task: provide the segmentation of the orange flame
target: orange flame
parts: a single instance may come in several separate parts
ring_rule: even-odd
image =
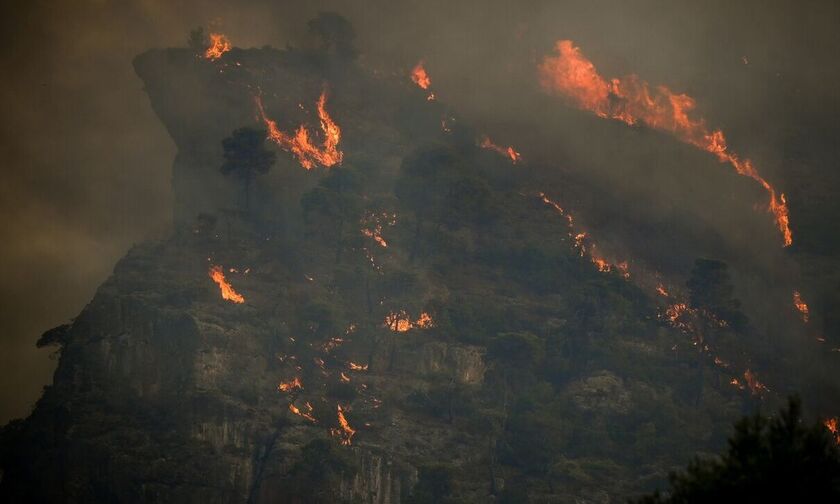
[[[824,420],[823,424],[826,428],[831,434],[836,444],[840,445],[840,426],[837,425],[840,424],[840,418],[835,417]]]
[[[431,84],[431,81],[424,67],[424,61],[420,60],[411,71],[411,80],[419,87],[424,90],[428,90]]]
[[[300,416],[314,423],[318,423],[314,416],[312,416],[313,407],[308,401],[305,405],[307,409],[307,412],[303,412],[292,403],[289,404],[289,410],[296,415]]]
[[[218,285],[220,289],[222,298],[237,304],[241,304],[245,302],[245,300],[243,296],[235,291],[225,278],[223,268],[217,265],[218,266],[210,266],[209,275]]]
[[[484,136],[480,144],[480,147],[494,151],[509,158],[514,165],[521,160],[521,154],[515,150],[513,146],[505,147],[500,146],[492,142],[488,136]]]
[[[769,390],[763,383],[759,381],[756,375],[751,370],[747,369],[744,373],[744,377],[747,384],[751,391],[755,395],[759,395],[769,391]]]
[[[340,427],[340,429],[334,428],[330,429],[330,433],[335,437],[340,438],[340,443],[345,446],[351,446],[352,438],[356,432],[350,425],[345,416],[343,410],[340,405],[337,405],[337,416]]]
[[[427,312],[422,312],[416,321],[412,322],[410,316],[403,310],[396,312],[392,312],[386,315],[383,324],[386,327],[395,332],[406,332],[415,328],[426,329],[434,326],[434,322],[431,316]]]
[[[729,163],[739,175],[751,178],[760,184],[769,195],[768,211],[773,214],[776,226],[783,236],[784,246],[792,245],[792,236],[789,224],[789,213],[784,194],[777,194],[774,188],[762,177],[748,159],[743,159],[728,151],[725,136],[721,130],[709,131],[704,120],[688,117],[695,107],[694,99],[684,94],[676,94],[663,85],[652,90],[649,84],[635,75],[607,80],[601,76],[593,65],[570,40],[561,40],[556,43],[556,55],[545,57],[539,67],[541,84],[546,91],[564,95],[578,107],[592,112],[600,117],[618,120],[630,125],[641,123],[653,129],[669,132],[682,141],[713,154],[722,162]]]
[[[392,226],[396,224],[396,214],[389,214],[385,212],[377,214],[367,211],[360,221],[363,227],[360,231],[362,235],[372,239],[380,246],[384,248],[388,247],[387,241],[382,237],[383,223],[388,226]]]
[[[267,118],[260,96],[255,98],[259,113],[268,130],[268,138],[285,150],[292,152],[297,158],[302,167],[308,170],[319,164],[325,167],[330,167],[341,163],[343,159],[343,152],[337,149],[341,138],[341,129],[333,120],[326,110],[326,101],[327,95],[326,90],[321,93],[317,103],[317,109],[323,136],[322,146],[318,147],[312,143],[309,132],[304,125],[300,125],[293,136],[279,130],[276,121]]]
[[[349,369],[356,371],[364,371],[368,370],[368,365],[363,365],[357,364],[353,362],[348,362]]]
[[[287,382],[280,383],[277,387],[279,391],[288,393],[295,389],[302,389],[303,387],[299,377],[296,377],[291,380]]]
[[[793,303],[795,307],[800,313],[802,319],[804,323],[808,323],[809,319],[809,308],[807,304],[803,300],[799,291],[793,291]]]
[[[224,34],[214,33],[209,34],[210,40],[210,45],[205,52],[205,58],[211,60],[215,60],[221,57],[225,53],[231,50],[231,44],[228,38]]]

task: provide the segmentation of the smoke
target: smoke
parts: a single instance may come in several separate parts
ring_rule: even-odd
[[[143,0],[132,2],[57,0],[2,7],[2,134],[0,142],[5,181],[0,187],[0,275],[0,365],[5,372],[0,391],[0,423],[25,414],[50,378],[54,363],[33,345],[40,333],[76,315],[131,244],[168,232],[172,206],[170,172],[175,147],[151,109],[131,65],[132,57],[151,47],[184,46],[189,30],[199,25],[221,30],[239,47],[306,43],[306,21],[322,10],[337,11],[354,23],[364,64],[408,72],[422,58],[440,101],[449,103],[501,145],[516,145],[535,171],[554,178],[563,200],[586,225],[629,254],[645,257],[675,272],[687,271],[689,256],[674,258],[658,247],[676,235],[685,241],[685,251],[735,261],[741,296],[762,300],[767,279],[800,280],[791,254],[840,252],[836,220],[838,206],[828,198],[840,185],[840,175],[828,164],[837,160],[838,66],[834,63],[840,42],[834,23],[840,13],[836,2],[813,3],[804,9],[798,2],[652,1],[508,2],[388,0],[303,2],[247,1],[240,2]],[[748,202],[762,203],[761,195],[714,160],[653,132],[603,123],[538,92],[536,74],[537,61],[561,38],[575,40],[606,76],[634,73],[694,97],[711,126],[726,130],[730,146],[759,165],[764,175],[788,195],[795,244],[792,253],[779,250],[773,227]],[[829,261],[803,292],[807,299],[840,282],[836,261]],[[756,317],[769,310],[769,301],[757,303]]]

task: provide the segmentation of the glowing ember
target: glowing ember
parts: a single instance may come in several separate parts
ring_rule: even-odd
[[[840,426],[837,424],[840,424],[840,418],[835,417],[824,420],[823,424],[826,428],[831,434],[836,444],[840,445]]]
[[[496,144],[491,141],[489,137],[484,136],[479,146],[486,149],[492,150],[506,157],[510,158],[511,162],[514,164],[521,160],[521,154],[517,151],[511,146],[505,148]]]
[[[396,224],[396,214],[389,214],[385,212],[378,214],[370,212],[366,212],[360,222],[363,226],[360,231],[362,235],[372,239],[380,246],[384,248],[388,247],[387,241],[382,237],[383,225],[392,226]]]
[[[368,365],[363,365],[357,364],[353,362],[349,362],[348,365],[349,369],[356,371],[367,371],[368,369]]]
[[[401,310],[400,312],[392,312],[385,316],[383,323],[384,326],[395,332],[406,332],[415,328],[426,329],[434,326],[434,321],[428,313],[424,312],[420,315],[416,321],[412,322],[411,318],[405,311]]]
[[[210,40],[210,45],[205,52],[205,58],[211,60],[215,60],[221,57],[225,53],[231,50],[231,44],[228,38],[224,34],[214,33],[209,34]]]
[[[343,372],[340,372],[340,381],[345,382],[349,382],[351,381],[349,377]]]
[[[669,297],[670,296],[668,292],[662,284],[658,284],[656,288],[656,292],[661,296],[665,297]]]
[[[323,90],[317,103],[317,108],[323,139],[321,147],[314,145],[309,132],[304,125],[300,125],[293,136],[279,130],[276,121],[267,118],[260,96],[255,98],[258,111],[268,130],[268,138],[273,141],[279,146],[295,155],[302,167],[308,170],[312,168],[317,164],[326,167],[330,167],[341,163],[343,159],[343,152],[337,149],[341,136],[341,131],[339,127],[333,120],[326,110],[327,93]]]
[[[755,395],[759,395],[769,391],[769,390],[763,383],[759,381],[756,375],[748,369],[744,373],[744,377],[747,384],[751,392]]]
[[[287,382],[280,383],[277,387],[279,391],[288,393],[295,389],[303,389],[302,384],[299,378],[297,376],[291,380]]]
[[[308,401],[305,405],[307,412],[302,411],[293,404],[289,403],[289,410],[296,415],[300,416],[314,423],[317,423],[317,420],[312,415],[313,407]]]
[[[424,67],[424,61],[420,60],[411,71],[411,80],[419,87],[424,90],[428,90],[431,84],[431,81]]]
[[[222,298],[237,304],[241,304],[245,302],[245,300],[243,296],[235,291],[231,285],[226,280],[222,266],[210,266],[209,275],[218,285],[220,289]]]
[[[579,108],[590,111],[600,117],[618,120],[630,125],[643,124],[653,129],[669,132],[682,141],[713,154],[722,162],[729,163],[739,175],[751,178],[760,184],[769,195],[768,211],[773,214],[775,223],[783,237],[784,246],[792,245],[792,237],[789,225],[789,213],[784,194],[777,194],[775,190],[758,172],[748,159],[743,159],[728,151],[724,134],[719,130],[709,131],[704,120],[688,117],[695,107],[694,99],[684,94],[676,94],[663,85],[654,89],[636,75],[608,80],[601,76],[593,65],[570,40],[559,40],[556,45],[556,55],[546,56],[539,67],[541,83],[546,91],[564,95]]]
[[[803,300],[799,291],[793,291],[793,303],[796,309],[800,312],[801,316],[804,323],[808,323],[809,319],[809,308],[807,304]]]
[[[330,429],[331,435],[340,439],[340,443],[345,446],[351,446],[352,438],[356,432],[349,424],[340,405],[337,405],[337,416],[340,428],[334,428]]]

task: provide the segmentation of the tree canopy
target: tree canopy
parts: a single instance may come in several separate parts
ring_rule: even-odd
[[[806,425],[802,417],[801,403],[798,398],[791,398],[786,408],[774,417],[768,418],[758,414],[742,419],[736,424],[734,435],[730,438],[727,452],[715,459],[697,458],[683,471],[670,476],[671,489],[665,496],[658,492],[637,500],[637,504],[667,504],[741,502],[840,502],[840,449],[821,424]]]

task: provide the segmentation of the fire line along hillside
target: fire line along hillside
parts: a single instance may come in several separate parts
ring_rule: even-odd
[[[606,257],[537,176],[521,168],[528,157],[470,127],[436,96],[428,74],[420,87],[412,79],[413,61],[401,72],[373,72],[357,59],[351,26],[341,17],[324,13],[308,25],[319,42],[308,48],[239,49],[222,34],[194,32],[189,47],[147,51],[134,61],[153,108],[179,148],[172,168],[176,226],[170,238],[134,246],[73,322],[46,332],[39,344],[55,347],[61,358],[53,382],[28,418],[7,424],[0,438],[0,496],[4,502],[167,502],[192,503],[347,502],[392,503],[469,502],[614,502],[662,487],[669,471],[699,452],[715,452],[724,447],[733,420],[762,401],[774,405],[778,401],[738,343],[750,328],[732,295],[725,263],[697,262],[691,300],[649,292],[633,281],[625,265]]]

